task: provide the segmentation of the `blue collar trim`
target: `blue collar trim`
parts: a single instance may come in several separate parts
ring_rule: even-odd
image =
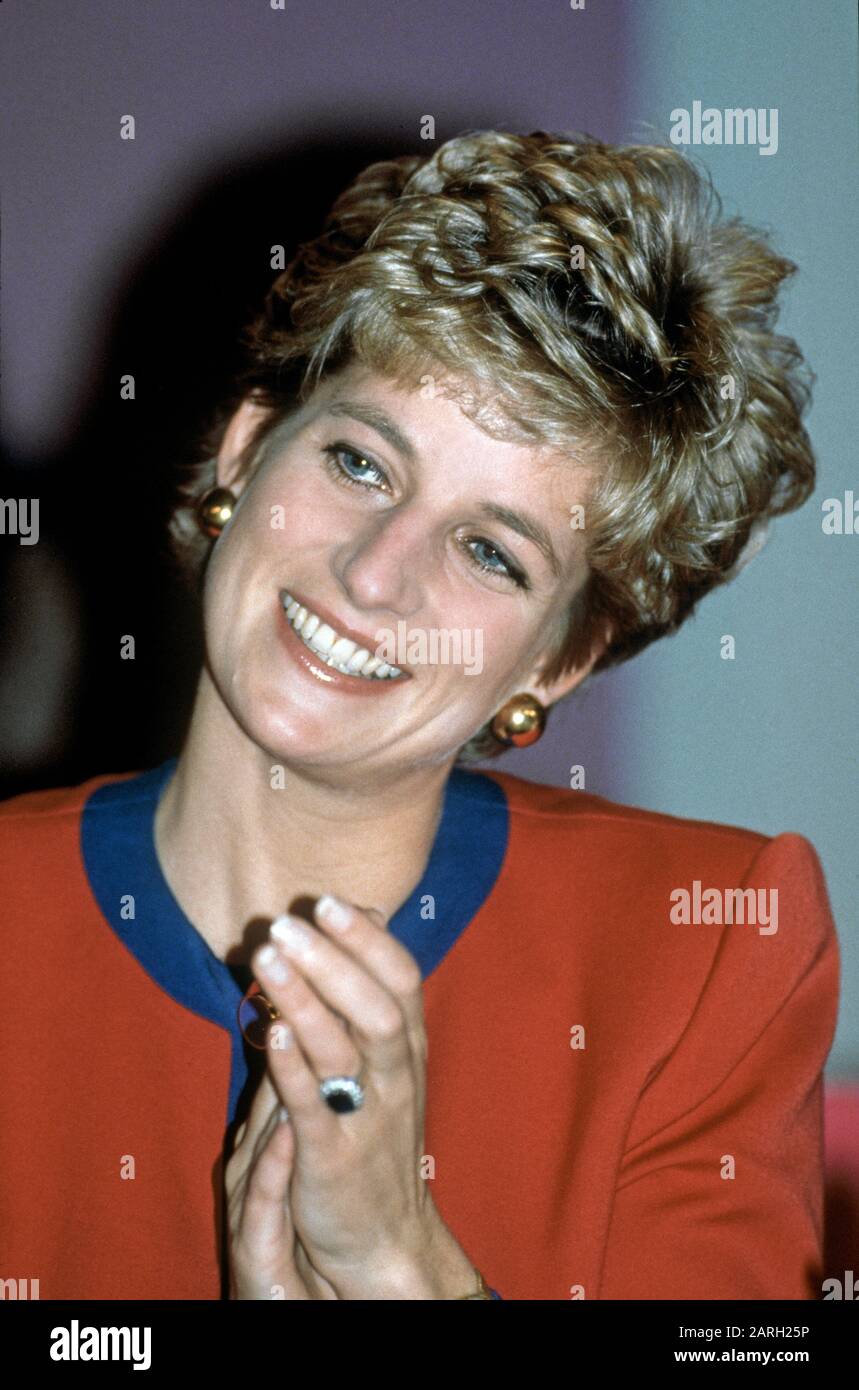
[[[154,820],[159,798],[179,760],[173,756],[159,766],[134,777],[100,786],[87,800],[82,813],[80,846],[92,892],[107,922],[159,987],[179,1004],[228,1030],[233,1046],[227,1123],[232,1122],[249,1073],[246,1046],[238,1025],[237,1010],[252,976],[247,967],[231,966],[219,959],[179,906],[162,871],[155,847]],[[418,885],[391,920],[389,930],[414,955],[425,979],[436,969],[493,891],[506,854],[509,830],[507,799],[500,785],[481,773],[454,768],[446,783],[441,817],[426,868]]]

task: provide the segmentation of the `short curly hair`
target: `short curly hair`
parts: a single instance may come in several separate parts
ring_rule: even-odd
[[[326,375],[354,360],[413,385],[441,364],[455,382],[465,378],[460,404],[489,434],[564,450],[574,460],[600,460],[586,510],[588,579],[569,607],[563,643],[554,645],[542,670],[549,681],[586,662],[608,632],[611,638],[592,668],[597,671],[619,663],[680,626],[706,592],[733,577],[773,516],[801,506],[815,486],[814,455],[802,421],[814,379],[793,339],[773,332],[779,286],[797,267],[769,247],[767,236],[736,217],[727,220],[709,178],[673,147],[608,144],[587,136],[478,130],[460,134],[430,153],[373,162],[338,196],[318,237],[302,244],[240,339],[246,355],[233,396],[251,395],[269,409],[240,458],[240,476],[256,467],[269,436]],[[193,508],[215,479],[214,457],[191,468],[169,526],[174,553],[199,579],[209,547],[196,522]],[[502,750],[486,727],[459,752],[466,763]],[[199,443],[205,454],[216,455],[234,401],[223,407]]]

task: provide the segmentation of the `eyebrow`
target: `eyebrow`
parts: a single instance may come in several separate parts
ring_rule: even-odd
[[[369,404],[342,399],[337,399],[326,408],[329,414],[337,416],[348,416],[360,421],[374,429],[392,445],[400,453],[413,463],[417,461],[417,452],[411,443],[383,411]]]
[[[514,511],[502,505],[483,500],[479,507],[482,514],[507,526],[529,540],[540,550],[557,579],[563,578],[563,570],[548,531],[532,517]]]
[[[543,555],[556,578],[562,579],[563,569],[547,529],[534,518],[505,506],[484,499],[478,506],[481,514],[508,527],[533,543]],[[414,446],[384,412],[368,403],[358,402],[341,398],[334,401],[326,408],[330,415],[351,417],[373,428],[401,454],[414,464],[419,457]]]

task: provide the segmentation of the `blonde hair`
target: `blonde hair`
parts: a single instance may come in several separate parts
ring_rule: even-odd
[[[588,137],[477,131],[456,136],[428,155],[407,155],[369,165],[336,200],[318,237],[301,245],[242,338],[248,362],[203,441],[205,452],[215,454],[237,398],[250,393],[270,410],[241,456],[241,472],[254,469],[273,430],[306,399],[323,377],[353,359],[415,385],[439,364],[459,382],[462,408],[489,434],[567,451],[575,460],[599,460],[586,511],[588,580],[569,608],[563,643],[553,646],[543,670],[548,681],[586,662],[607,630],[612,637],[593,670],[614,666],[679,627],[705,593],[734,575],[772,517],[800,506],[812,492],[816,467],[803,422],[813,379],[794,340],[773,332],[779,286],[797,268],[740,218],[723,219],[721,201],[707,177],[674,148],[642,145],[613,146]],[[175,553],[199,577],[210,545],[197,528],[193,507],[216,479],[214,457],[193,467],[170,525]],[[501,751],[484,729],[461,750],[462,762]]]

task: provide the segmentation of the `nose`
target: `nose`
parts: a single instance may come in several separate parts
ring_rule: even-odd
[[[429,528],[426,516],[417,507],[401,504],[369,520],[365,518],[359,534],[352,537],[338,552],[335,561],[339,582],[356,606],[368,609],[381,608],[407,619],[419,610],[423,601],[430,557]]]

